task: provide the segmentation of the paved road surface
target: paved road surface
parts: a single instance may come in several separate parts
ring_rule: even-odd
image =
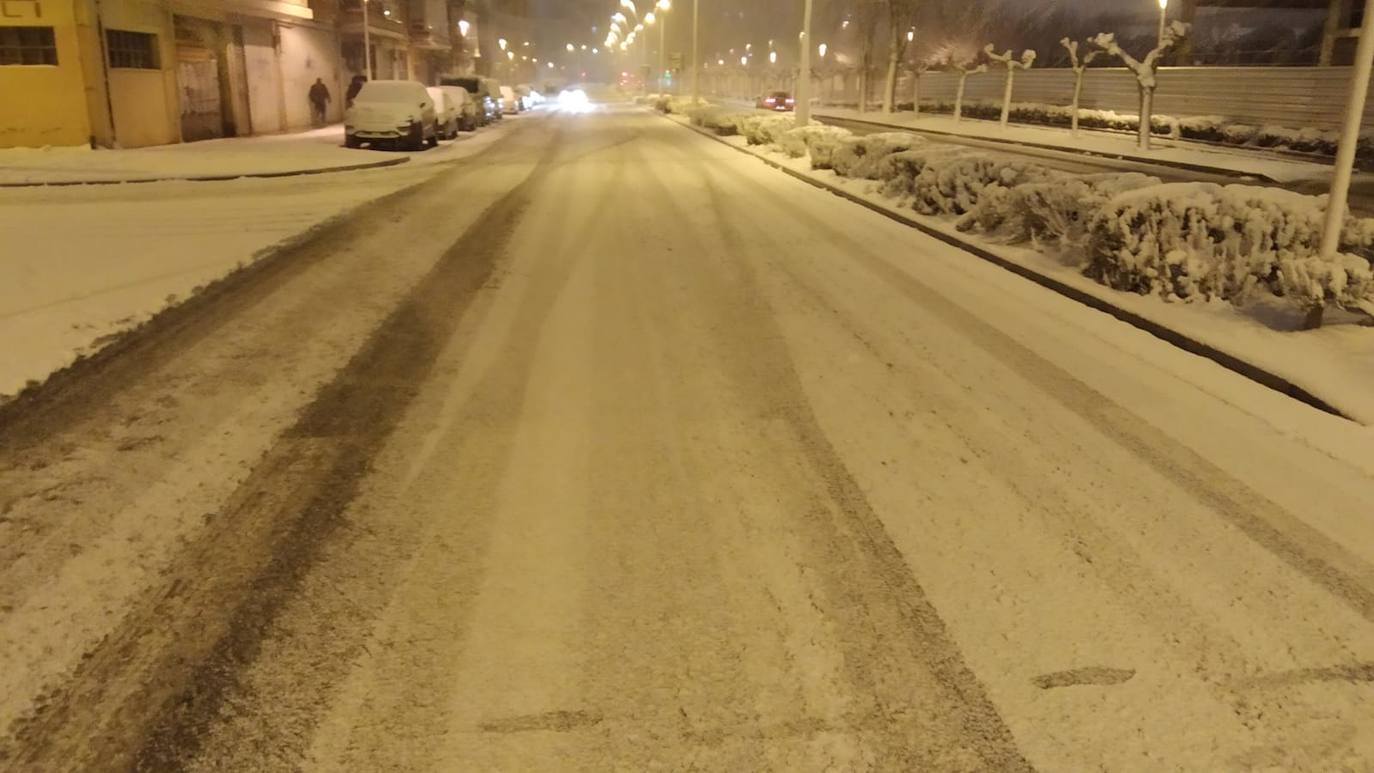
[[[592,115],[527,117],[486,154],[368,207],[0,428],[0,768],[16,770],[961,770],[1364,769],[1374,757],[1374,442],[1367,430],[1321,415],[653,116],[613,109]]]

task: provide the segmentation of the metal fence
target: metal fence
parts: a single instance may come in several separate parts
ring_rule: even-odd
[[[1175,117],[1220,116],[1235,122],[1301,128],[1338,129],[1341,123],[1352,71],[1350,67],[1182,67],[1160,69],[1154,112]],[[1092,68],[1086,73],[1081,106],[1088,109],[1103,109],[1133,114],[1138,112],[1138,93],[1134,76],[1125,68]],[[1034,69],[1016,74],[1014,101],[1068,105],[1072,96],[1073,72],[1067,69]],[[857,74],[849,73],[819,79],[818,92],[826,101],[856,103],[858,95]],[[1004,72],[994,70],[968,77],[965,99],[1001,101]],[[927,71],[921,78],[921,99],[953,101],[957,86],[957,74]],[[913,91],[909,73],[899,83],[898,102],[910,102]],[[881,98],[882,78],[874,78],[870,84],[870,100],[875,103]],[[1374,99],[1366,109],[1365,122],[1374,126]]]

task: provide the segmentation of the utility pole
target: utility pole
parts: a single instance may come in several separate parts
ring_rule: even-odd
[[[801,44],[800,69],[798,78],[795,110],[797,126],[801,127],[809,125],[810,121],[811,63],[811,29],[813,5],[813,0],[805,0],[803,28],[801,35]]]
[[[1353,168],[1374,58],[1374,13],[1368,12],[1364,14],[1357,48],[1342,134],[1338,148],[1321,243],[1321,256],[1333,257],[1339,249],[1339,239],[1344,223]]]
[[[700,57],[699,34],[699,8],[700,0],[693,0],[693,24],[692,43],[693,47],[692,58],[692,97],[693,103],[700,102]]]
[[[660,96],[664,93],[664,76],[666,64],[666,24],[667,12],[665,11],[659,19],[660,31],[659,64],[657,76],[657,91]]]

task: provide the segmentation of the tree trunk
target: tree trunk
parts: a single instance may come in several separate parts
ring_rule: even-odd
[[[1083,69],[1077,69],[1075,75],[1075,84],[1073,94],[1071,111],[1071,134],[1078,137],[1080,116],[1079,117],[1080,101],[1085,70]]]
[[[1323,325],[1324,305],[1314,305],[1308,308],[1302,327],[1303,330],[1317,330]]]
[[[1141,103],[1139,126],[1139,149],[1149,151],[1151,147],[1152,102],[1153,92],[1152,88],[1141,87],[1140,91]]]
[[[914,117],[919,120],[920,114],[920,83],[921,73],[917,71],[913,73],[913,103]]]
[[[1013,87],[1015,68],[1008,63],[1007,71],[1004,90],[1004,99],[1000,119],[1001,127],[1006,128],[1009,123],[1010,108],[1013,91]]]
[[[963,71],[960,76],[957,88],[953,119],[956,123],[961,120],[962,110],[962,103],[964,95],[967,73]]]

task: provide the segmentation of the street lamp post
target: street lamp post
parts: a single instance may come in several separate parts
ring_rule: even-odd
[[[664,93],[664,76],[666,65],[666,24],[667,12],[671,10],[671,0],[659,0],[657,7],[661,12],[659,19],[660,39],[658,72],[656,80],[657,84],[657,91],[660,96]]]
[[[805,0],[803,26],[800,49],[801,53],[795,110],[797,126],[801,127],[809,125],[810,121],[811,63],[811,29],[813,6],[813,0]]]
[[[370,40],[369,5],[368,0],[362,0],[362,19],[364,50],[365,69],[368,82],[374,80]]]
[[[700,57],[699,34],[699,8],[700,0],[693,0],[693,22],[692,43],[693,47],[692,58],[692,100],[695,104],[700,101]]]

